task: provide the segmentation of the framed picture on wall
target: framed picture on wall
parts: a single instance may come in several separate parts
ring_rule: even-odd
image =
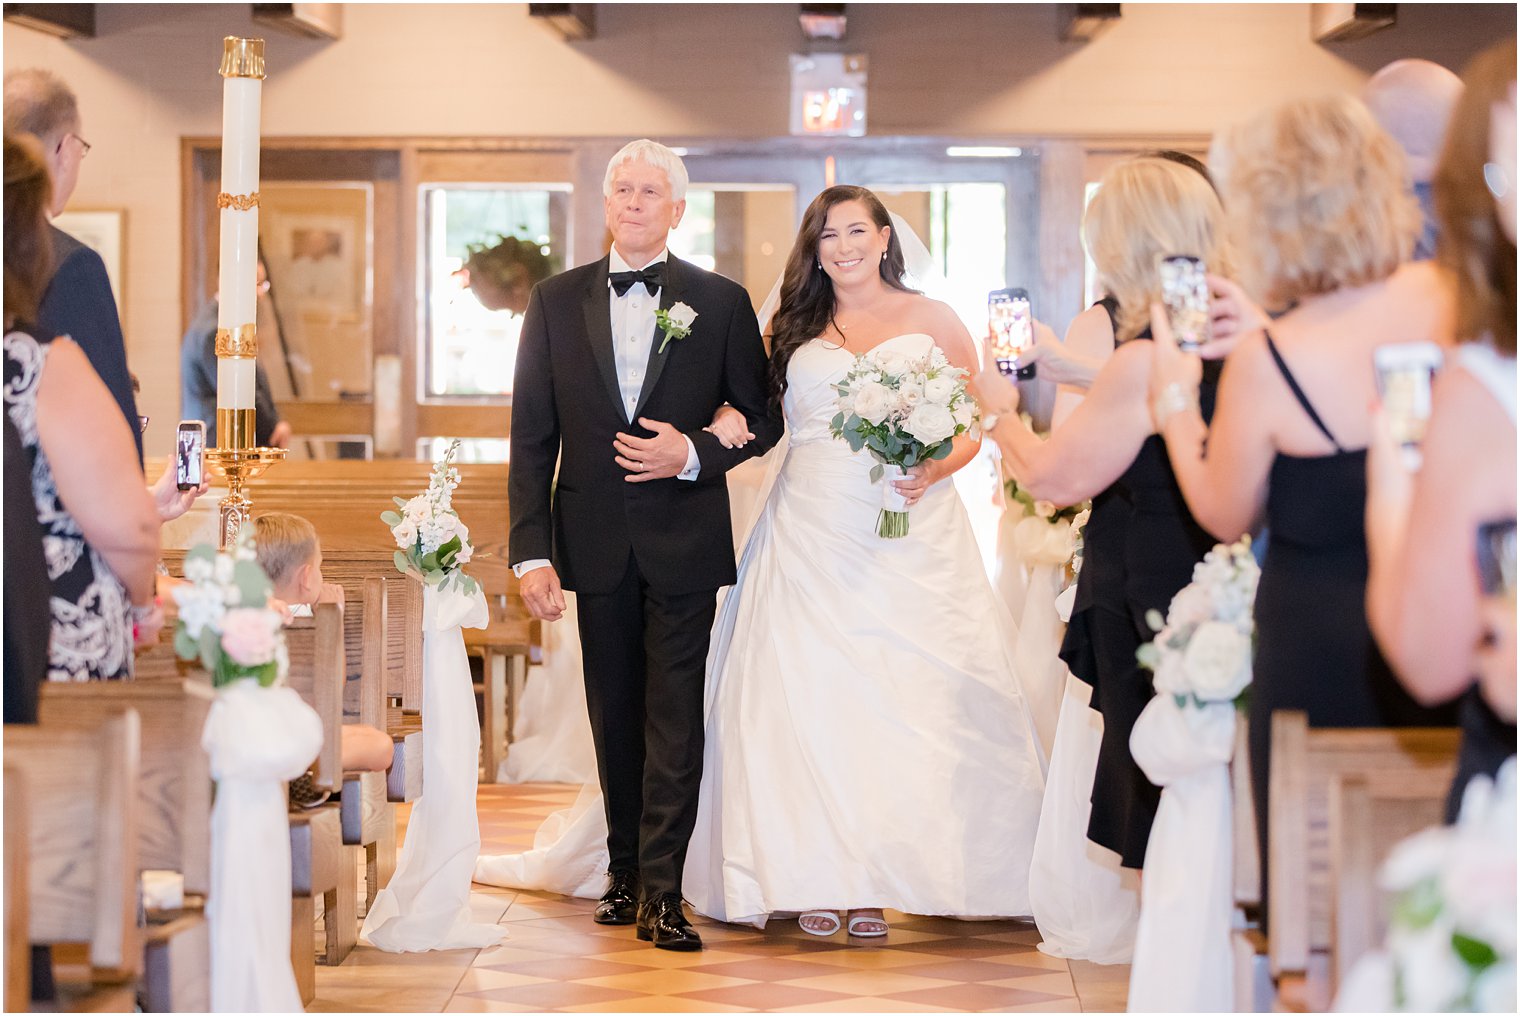
[[[277,384],[274,397],[326,401],[367,396],[371,387],[373,256],[373,185],[367,182],[265,182],[261,190],[260,243],[269,277],[271,304],[278,312],[278,323],[260,322],[261,336],[271,324],[278,330],[291,390],[282,394]],[[272,385],[278,365],[270,365]]]
[[[120,315],[125,320],[125,304],[124,267],[126,211],[119,209],[68,209],[52,219],[53,225],[74,237],[98,253],[103,260]]]

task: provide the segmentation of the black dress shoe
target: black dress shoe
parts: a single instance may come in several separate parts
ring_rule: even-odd
[[[656,947],[676,951],[700,951],[703,944],[698,934],[684,915],[680,895],[667,892],[645,902],[640,908],[637,931],[637,938],[644,941],[652,941]]]
[[[594,912],[594,923],[606,925],[627,925],[635,923],[638,909],[639,877],[635,871],[610,871],[609,875],[611,880],[609,888],[601,898]]]

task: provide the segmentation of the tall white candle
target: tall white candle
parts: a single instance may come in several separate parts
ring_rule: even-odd
[[[218,446],[226,448],[249,448],[253,447],[256,331],[260,114],[263,70],[263,40],[226,38],[221,72],[224,82],[221,193],[218,197],[220,232],[219,298],[217,347],[218,363]]]

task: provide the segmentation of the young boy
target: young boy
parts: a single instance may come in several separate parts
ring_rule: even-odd
[[[273,606],[283,606],[291,616],[311,616],[312,604],[319,602],[344,603],[342,586],[323,582],[321,546],[314,528],[306,519],[288,513],[269,513],[254,519],[256,559],[271,580]],[[368,725],[344,723],[341,729],[340,761],[343,771],[385,771],[392,764],[393,740],[386,733]]]

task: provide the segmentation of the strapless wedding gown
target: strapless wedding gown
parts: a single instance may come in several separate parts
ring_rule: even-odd
[[[822,908],[889,907],[917,914],[1014,917],[1030,913],[1028,878],[1044,783],[1044,758],[1014,667],[1014,623],[989,583],[964,506],[949,481],[937,483],[911,511],[911,533],[906,539],[881,539],[876,530],[882,488],[868,476],[875,461],[829,434],[838,383],[852,364],[852,354],[816,340],[794,354],[784,406],[791,447],[741,559],[737,584],[724,600],[714,629],[706,699],[706,747],[698,818],[685,865],[684,891],[694,910],[720,920],[762,926],[771,914]],[[933,343],[928,335],[906,333],[881,345],[883,354],[922,355]]]

